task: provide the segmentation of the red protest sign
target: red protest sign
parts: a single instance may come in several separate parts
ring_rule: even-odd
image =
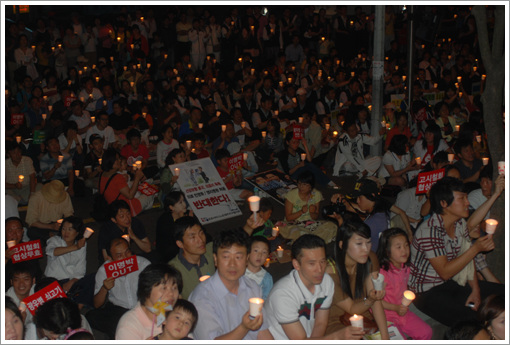
[[[38,307],[39,307],[46,302],[52,299],[57,298],[67,298],[67,296],[64,292],[62,288],[57,281],[56,281],[51,284],[40,290],[32,295],[27,297],[22,301],[27,307],[31,314],[34,315]]]
[[[294,125],[293,130],[293,138],[297,140],[302,140],[304,136],[304,129],[302,126],[298,125]]]
[[[423,194],[428,192],[431,188],[433,184],[434,184],[445,176],[445,169],[443,168],[444,169],[440,169],[428,172],[423,172],[418,175],[418,183],[416,189],[416,194]]]
[[[143,183],[138,186],[138,191],[147,196],[149,196],[153,195],[157,193],[159,189],[157,187],[146,182]]]
[[[24,120],[24,114],[22,113],[14,113],[12,114],[11,115],[11,125],[22,125]]]
[[[31,260],[43,257],[40,240],[34,240],[36,241],[25,242],[12,247],[15,252],[11,259],[12,263],[14,263]]]
[[[243,154],[244,153],[240,152],[230,157],[228,162],[229,170],[229,174],[235,175],[236,174],[243,169],[242,168],[244,162],[243,158]]]
[[[73,97],[69,96],[65,98],[65,107],[70,107],[71,103],[75,100],[76,100],[76,97]]]
[[[132,256],[125,259],[119,260],[105,264],[105,270],[107,278],[112,278],[110,277],[116,278],[127,275],[127,274],[132,273],[138,270],[138,264],[137,259],[135,255]]]

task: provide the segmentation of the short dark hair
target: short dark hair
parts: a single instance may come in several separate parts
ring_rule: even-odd
[[[234,245],[245,247],[248,251],[249,244],[249,240],[248,236],[244,231],[240,230],[227,230],[221,232],[214,238],[213,245],[213,254],[217,254],[219,248],[229,248]]]
[[[464,139],[460,139],[462,140],[457,140],[457,141],[454,146],[454,149],[455,153],[459,154],[463,148],[468,147],[473,147],[472,142]]]
[[[254,243],[259,242],[265,243],[267,245],[268,249],[270,248],[270,244],[268,239],[266,237],[262,236],[251,236],[250,239],[249,243],[248,252],[249,253],[251,252],[251,248]]]
[[[324,240],[316,235],[310,234],[306,234],[301,236],[292,244],[291,251],[292,258],[299,261],[302,255],[302,250],[307,249],[324,248],[326,251],[326,245]]]
[[[198,320],[198,312],[196,308],[193,303],[187,300],[183,299],[178,299],[173,307],[173,310],[165,312],[165,317],[168,317],[169,314],[178,309],[180,309],[192,315],[192,325],[190,331],[191,332],[193,332]]]
[[[444,177],[431,187],[430,194],[431,212],[438,214],[443,214],[443,206],[441,206],[441,201],[445,201],[449,207],[454,200],[454,193],[455,191],[464,193],[465,191],[463,182],[455,178],[449,177]]]
[[[52,277],[43,277],[37,281],[34,287],[34,292],[37,292],[43,289],[53,283],[58,281],[56,278]]]
[[[141,136],[140,131],[135,128],[131,128],[126,134],[126,138],[129,142],[133,137],[141,138]]]
[[[301,183],[310,184],[313,189],[315,186],[315,178],[314,174],[310,171],[309,172],[308,170],[301,173],[300,174],[297,178],[297,183]]]
[[[115,218],[120,210],[123,209],[129,210],[130,212],[130,207],[128,203],[124,200],[114,200],[109,206],[109,217],[111,218]]]
[[[165,159],[165,163],[168,167],[168,165],[172,165],[176,162],[174,162],[174,158],[177,154],[181,153],[185,153],[183,149],[179,148],[176,148],[171,151],[170,151]]]
[[[503,312],[505,312],[505,299],[504,295],[494,295],[494,294],[486,297],[482,302],[478,311],[478,319],[482,322],[483,326],[487,328],[493,320],[499,316]]]
[[[390,144],[388,148],[388,151],[395,153],[397,155],[405,155],[406,153],[406,149],[408,142],[408,137],[402,134],[398,134],[393,136],[390,142]]]
[[[75,121],[69,120],[65,122],[64,121],[63,128],[63,133],[66,134],[67,134],[67,131],[71,129],[77,131],[78,129],[77,123]]]
[[[24,224],[22,220],[18,217],[12,216],[14,217],[10,217],[6,219],[4,224],[7,225],[7,223],[12,222],[10,221],[15,221],[19,222],[22,226],[23,228],[24,226]]]
[[[265,197],[260,199],[259,210],[259,212],[265,212],[270,210],[273,211],[274,209],[273,205],[270,198]]]
[[[489,162],[490,163],[485,166],[484,166],[480,172],[479,177],[480,181],[482,178],[486,178],[492,181],[493,179],[493,168],[491,163]]]
[[[164,199],[164,209],[165,211],[169,210],[169,206],[173,206],[179,201],[181,197],[185,198],[184,193],[181,191],[172,191],[166,195]]]
[[[174,237],[175,241],[183,241],[183,237],[187,229],[188,229],[196,225],[202,227],[200,223],[196,218],[189,216],[183,216],[175,221],[174,226]]]
[[[102,170],[105,171],[109,171],[112,169],[115,162],[116,161],[119,154],[116,150],[112,148],[108,148],[108,149],[104,151],[102,158],[101,165]]]
[[[14,264],[12,264],[10,272],[8,279],[13,279],[14,275],[19,274],[27,273],[32,277],[30,278],[35,278],[36,274],[34,266],[30,262],[24,261],[23,262],[19,262]]]
[[[129,249],[129,242],[126,238],[122,237],[117,237],[113,238],[105,249],[109,257],[110,256],[111,258],[111,249],[113,246],[117,246],[120,242],[124,242],[128,247]]]
[[[166,282],[166,279],[171,279],[176,285],[177,283],[179,293],[183,292],[182,291],[183,285],[182,276],[180,272],[175,268],[167,264],[161,263],[157,263],[148,265],[139,275],[138,284],[137,296],[140,303],[144,305],[146,301],[150,296],[153,288],[154,287]]]
[[[82,321],[80,311],[77,304],[69,298],[55,298],[44,303],[37,309],[34,318],[35,324],[38,328],[47,330],[57,334],[63,334],[69,329],[76,329],[81,327]]]
[[[5,152],[8,153],[18,148],[21,150],[21,146],[15,141],[11,141],[10,140],[6,141],[6,148]]]
[[[476,335],[484,328],[481,323],[475,320],[464,320],[459,322],[458,322],[453,326],[446,331],[444,335],[444,340],[473,340]]]
[[[217,161],[221,161],[219,160],[226,158],[224,157],[229,157],[231,156],[228,150],[223,148],[219,148],[215,153],[215,157]]]
[[[207,140],[206,136],[202,133],[195,133],[193,136],[193,141],[200,141],[205,142]]]
[[[76,241],[82,239],[85,231],[85,227],[82,219],[78,217],[74,216],[70,216],[65,218],[64,218],[61,224],[59,229],[60,233],[60,236],[62,236],[62,228],[64,223],[67,222],[71,223],[72,227],[78,234],[75,240]]]

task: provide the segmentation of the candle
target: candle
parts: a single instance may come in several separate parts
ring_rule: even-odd
[[[273,227],[272,230],[272,236],[274,237],[278,236],[279,230],[279,228],[277,227]]]
[[[226,131],[226,127],[228,126],[225,125],[221,125],[222,132],[225,132]]]
[[[91,94],[93,93],[89,94],[89,98],[92,98],[93,100],[93,94]]]
[[[270,261],[269,257],[267,258],[266,259],[266,260],[264,264],[264,268],[265,266],[266,268],[270,266]]]
[[[384,121],[381,121],[381,125],[382,127],[386,127],[386,121],[382,120]]]
[[[123,234],[125,235],[120,236],[127,241],[129,243],[130,242],[130,238],[128,234]]]
[[[460,83],[462,79],[462,77],[460,76],[458,76],[457,79],[458,82]]]
[[[406,77],[404,74],[402,77],[402,81],[405,82],[406,78]]]
[[[198,123],[198,128],[201,129],[203,128],[203,123]]]
[[[435,88],[433,89],[437,89],[438,85],[437,83],[434,83],[433,87]]]
[[[303,117],[299,117],[298,120],[299,124],[302,124],[303,122]]]
[[[14,246],[16,245],[16,241],[14,240],[9,240],[11,241],[7,241],[7,243],[8,249],[9,249]]]
[[[505,162],[503,161],[499,161],[498,164],[498,171],[499,175],[505,174]]]
[[[390,123],[386,123],[386,129],[390,129],[391,125]]]
[[[63,219],[61,219],[57,220],[58,225],[59,224],[62,224],[63,223]]]
[[[486,222],[486,228],[485,230],[487,234],[494,234],[495,231],[498,224],[498,221],[493,219],[487,219]]]
[[[26,304],[24,302],[20,302],[19,309],[21,313],[25,312],[26,310]]]
[[[215,83],[216,83],[217,79],[216,78],[212,78],[212,82]]]
[[[372,109],[372,105],[368,105],[368,109],[371,113]]]
[[[275,116],[278,116],[279,112],[278,110],[275,110],[274,113]]]
[[[351,77],[354,77],[355,76],[355,72],[353,70],[351,73]]]
[[[410,290],[406,290],[403,294],[402,302],[401,302],[403,306],[409,306],[415,298],[415,294],[411,291]]]
[[[145,119],[147,115],[147,113],[146,112],[142,112],[142,117]]]
[[[103,106],[106,106],[107,105],[107,101],[105,100],[103,100]]]
[[[84,96],[80,97],[80,101],[83,102],[84,102],[84,97],[82,97]]]
[[[266,135],[266,131],[262,131],[261,134],[262,134],[262,138],[265,139]]]
[[[22,183],[24,179],[24,175],[19,175],[18,178],[18,182],[21,183]]]
[[[302,153],[300,156],[302,161],[304,161],[306,158],[306,153]]]
[[[16,136],[16,142],[19,144],[21,142],[22,138],[21,136]]]
[[[245,162],[248,158],[248,154],[249,153],[245,152],[243,154],[243,159]]]
[[[416,157],[415,160],[417,165],[421,165],[421,157]]]
[[[92,123],[95,123],[95,117],[93,116],[90,117]]]
[[[295,97],[292,98],[293,103],[297,103],[297,98]]]
[[[279,85],[282,89],[284,85],[282,84],[284,84],[283,81],[279,81]]]
[[[487,157],[482,157],[482,161],[484,166],[488,165],[489,161],[489,158]]]
[[[353,316],[349,318],[349,322],[350,321],[352,326],[355,327],[362,328],[363,330],[363,316],[355,314]]]
[[[152,64],[148,63],[146,65],[147,69],[150,69],[151,65]]]
[[[98,161],[99,165],[102,165],[102,158],[99,158]]]
[[[53,107],[51,106],[53,105],[48,105],[48,109],[51,113]]]
[[[277,254],[278,258],[282,258],[283,256],[284,251],[280,245],[277,249]]]
[[[216,113],[216,115],[218,118],[221,114],[221,111],[218,110]]]
[[[288,77],[290,78],[287,78],[288,83],[290,84],[292,82],[292,78]]]
[[[250,317],[255,317],[259,315],[261,313],[264,301],[263,299],[259,298],[250,298],[249,301],[249,305]]]
[[[175,168],[174,171],[174,176],[179,176],[180,174],[180,169],[179,168]]]
[[[63,155],[59,155],[58,158],[58,162],[62,162],[64,158],[64,156]]]
[[[136,169],[141,169],[142,165],[142,162],[138,160],[138,161],[135,162]]]
[[[328,123],[325,124],[325,128],[328,132],[330,128],[330,124]]]
[[[186,145],[189,151],[191,149],[192,141],[191,140],[187,140],[186,143]]]
[[[80,174],[80,170],[75,170],[75,175],[77,178]]]
[[[385,275],[379,274],[377,273],[378,277],[374,279],[373,277],[371,278],[374,286],[374,289],[377,291],[381,291],[383,290],[384,276]]]
[[[333,131],[333,135],[335,138],[338,134],[338,132],[337,131]]]
[[[206,280],[210,278],[210,275],[204,275],[200,277],[199,280],[200,282],[204,282]]]
[[[478,71],[477,70],[477,66],[474,66],[473,69],[474,72]]]
[[[88,226],[85,230],[83,237],[87,239],[94,233],[94,232],[95,231],[90,228]]]
[[[260,200],[261,198],[257,196],[252,196],[248,198],[248,201],[250,206],[250,210],[253,212],[254,216],[254,221],[256,221],[257,217],[257,211],[259,210],[260,204]]]
[[[246,122],[244,121],[242,122],[241,123],[241,127],[244,128],[246,127]]]
[[[454,154],[448,154],[448,160],[451,164],[453,162],[454,158]]]
[[[458,131],[456,132],[460,131],[460,125],[455,125],[455,131]]]
[[[149,94],[150,95],[147,95],[148,102],[149,101],[151,101],[152,97],[153,96]]]
[[[484,74],[482,74],[482,80],[485,80],[486,79],[486,75]]]
[[[481,139],[482,139],[481,135],[477,135],[476,137],[476,141],[479,143],[481,143]]]
[[[254,75],[255,73],[255,69],[253,68],[249,71],[251,71],[251,75]]]

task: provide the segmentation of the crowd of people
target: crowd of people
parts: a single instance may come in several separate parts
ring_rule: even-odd
[[[43,339],[92,340],[96,329],[108,339],[127,340],[161,339],[236,340],[339,339],[390,338],[389,321],[405,339],[430,340],[434,334],[430,326],[401,302],[407,289],[415,293],[414,307],[449,328],[446,339],[505,339],[504,287],[484,259],[496,245],[485,226],[492,206],[504,192],[505,173],[494,176],[480,98],[484,90],[485,72],[476,41],[476,24],[468,6],[425,6],[429,14],[441,13],[441,28],[414,40],[415,64],[406,66],[406,15],[386,5],[383,114],[372,114],[372,54],[374,14],[339,4],[332,15],[314,6],[265,7],[250,5],[227,7],[217,14],[213,7],[122,6],[116,15],[85,18],[74,12],[69,18],[39,17],[32,32],[21,19],[6,24],[5,159],[5,218],[6,339]],[[170,166],[210,157],[231,196],[241,204],[258,192],[245,179],[265,168],[276,169],[297,185],[285,195],[284,219],[273,219],[273,200],[262,197],[257,215],[248,216],[243,226],[209,235],[192,212],[178,183],[179,175]],[[92,214],[98,223],[98,270],[87,272],[87,238],[84,220],[74,215],[74,198],[89,198]],[[293,271],[275,282],[264,266],[279,246],[289,246]],[[49,299],[32,316],[21,301],[57,281],[68,298]],[[40,239],[46,258],[13,263],[16,245]],[[330,205],[320,208],[324,198],[319,188],[339,190],[337,182],[349,174],[357,179],[353,193],[334,193]],[[137,216],[159,206],[164,211],[157,222],[155,243],[150,242],[146,225]],[[444,176],[425,193],[416,194],[419,173],[444,169]],[[107,276],[108,263],[132,258],[139,269],[117,278]],[[241,174],[229,174],[229,158],[242,151],[245,157]],[[138,190],[141,183],[157,184],[158,194],[146,195]],[[382,155],[370,154],[373,145],[382,146]],[[364,328],[350,324],[363,315]],[[20,218],[18,206],[27,206],[25,219]],[[411,67],[417,80],[405,78]],[[256,312],[251,303],[264,302]],[[327,253],[331,242],[335,253]],[[384,286],[375,283],[383,276]]]

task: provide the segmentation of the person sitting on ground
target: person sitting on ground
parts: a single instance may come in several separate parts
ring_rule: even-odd
[[[478,253],[494,249],[494,242],[491,235],[480,237],[472,246],[468,235],[482,220],[485,215],[504,190],[504,179],[497,181],[494,194],[470,216],[467,222],[463,219],[469,216],[469,202],[462,182],[454,178],[446,177],[435,183],[430,190],[430,197],[432,213],[431,217],[420,225],[412,241],[409,288],[417,294],[414,304],[418,309],[438,321],[450,327],[456,322],[476,317],[476,312],[482,299],[491,294],[504,293],[504,285],[483,281],[478,281],[473,265],[473,259]],[[473,303],[473,307],[468,307],[468,303]]]
[[[213,257],[213,244],[211,241],[207,242],[207,235],[199,222],[194,218],[190,216],[183,216],[175,220],[173,228],[173,240],[179,249],[178,254],[171,259],[168,263],[180,271],[182,276],[183,284],[181,294],[182,298],[188,299],[191,293],[199,283],[202,276],[212,276],[215,272],[215,265]]]
[[[363,145],[375,145],[381,140],[382,136],[386,131],[386,127],[381,127],[377,136],[370,136],[366,134],[360,134],[355,121],[351,120],[346,120],[343,127],[346,132],[342,134],[339,140],[338,147],[335,158],[335,162],[333,170],[333,176],[340,176],[340,171],[342,170],[353,173],[357,173],[358,178],[374,175],[378,170],[381,164],[381,157],[377,156],[369,157],[365,157],[363,153]]]
[[[127,159],[128,166],[133,170],[136,170],[135,166],[136,162],[141,161],[141,169],[137,170],[143,170],[144,175],[148,178],[151,178],[158,173],[158,168],[155,166],[148,167],[149,152],[147,148],[141,141],[141,134],[139,130],[135,128],[131,128],[126,134],[126,137],[128,142],[121,150],[120,154]]]
[[[271,274],[262,267],[266,262],[269,256],[269,241],[265,237],[259,236],[252,236],[250,239],[250,244],[246,271],[244,275],[252,279],[261,287],[262,293],[262,299],[266,300],[273,286],[273,280]]]
[[[179,144],[177,140],[173,138],[173,128],[171,124],[167,124],[161,128],[161,132],[164,138],[157,144],[156,154],[158,167],[161,169],[167,165],[165,161],[169,153],[173,150],[179,148]]]
[[[415,145],[413,147],[414,157],[421,157],[421,162],[422,168],[431,161],[438,152],[445,151],[448,153],[453,153],[453,152],[441,135],[441,130],[439,126],[432,121],[427,127],[422,138],[416,141]]]
[[[10,280],[11,287],[9,287],[4,296],[10,297],[17,307],[19,308],[22,301],[26,298],[34,293],[36,278],[34,268],[28,260],[24,262],[20,262],[12,265],[9,276],[5,276]],[[31,313],[25,309],[22,313],[22,319],[25,325],[32,322],[33,318]]]
[[[483,168],[482,160],[476,158],[474,152],[472,142],[467,140],[458,140],[455,144],[454,149],[457,155],[460,159],[453,165],[460,171],[461,179],[464,183],[468,193],[471,191],[480,187],[479,183],[480,181],[480,173]]]
[[[6,153],[9,158],[5,160],[5,188],[6,194],[14,197],[20,205],[26,205],[28,202],[32,194],[36,192],[37,180],[35,170],[33,164],[32,159],[27,156],[22,155],[21,147],[14,141],[6,141]],[[23,175],[23,180],[20,180],[20,175]]]
[[[472,319],[468,320],[463,320],[458,322],[447,330],[444,335],[444,340],[489,340],[491,339],[487,332],[479,321]]]
[[[35,325],[42,336],[40,340],[58,340],[63,339],[70,330],[82,328],[82,323],[83,321],[77,304],[69,298],[54,298],[41,305],[36,311],[34,317]]]
[[[109,218],[102,226],[99,233],[98,242],[98,255],[99,263],[108,260],[112,261],[112,258],[108,255],[107,250],[110,246],[110,242],[115,238],[127,235],[129,239],[129,244],[133,245],[134,243],[143,256],[150,258],[151,256],[151,244],[146,232],[143,222],[137,218],[131,216],[129,205],[123,200],[117,200],[112,203],[109,206],[108,212]]]
[[[24,340],[25,327],[24,326],[21,313],[18,307],[12,300],[9,296],[6,296],[4,305],[5,307],[5,322],[4,326],[5,334],[5,340]]]
[[[103,147],[104,139],[97,134],[93,134],[88,138],[89,147],[89,151],[85,158],[84,162],[85,178],[85,187],[92,189],[98,189],[99,176],[103,171],[99,163],[99,159],[102,159],[105,151]]]
[[[256,297],[260,298],[262,294],[260,287],[252,280],[244,276],[247,263],[248,236],[242,231],[236,230],[229,230],[221,232],[215,239],[213,247],[214,259],[217,270],[210,278],[197,285],[188,299],[197,307],[199,316],[197,326],[193,333],[194,339],[201,340],[242,340],[268,340],[273,339],[267,330],[267,322],[264,322],[264,316],[262,312],[254,318],[250,318],[249,305],[249,299]]]
[[[505,300],[504,295],[490,295],[482,301],[482,303],[478,311],[478,318],[489,335],[491,340],[505,340],[505,315],[506,317],[505,308]]]
[[[408,178],[408,172],[421,169],[414,159],[412,161],[409,151],[408,140],[406,136],[396,134],[392,139],[387,151],[384,155],[382,160],[382,164],[379,170],[378,176],[386,179],[386,184],[403,187],[407,186]]]
[[[172,311],[167,311],[162,333],[152,338],[155,340],[169,340],[173,341],[182,340],[193,340],[187,336],[195,329],[198,318],[198,312],[192,303],[184,299],[178,299]]]
[[[60,225],[57,220],[73,215],[74,211],[70,196],[65,190],[64,184],[57,179],[46,184],[30,198],[25,221],[29,227],[27,233],[30,240],[41,240],[41,245],[45,246],[48,239],[59,231]]]
[[[110,259],[105,262],[98,270],[95,277],[95,284],[93,301],[95,309],[88,311],[86,317],[92,327],[106,334],[111,340],[115,339],[115,332],[119,321],[123,314],[135,307],[137,302],[137,285],[140,273],[151,263],[146,259],[139,256],[135,256],[138,264],[138,270],[116,278],[110,277],[106,277],[105,267],[108,262],[121,260],[131,257],[132,253],[129,248],[129,242],[125,239],[121,237],[116,237],[108,245],[107,255]]]
[[[406,233],[401,228],[391,228],[381,232],[380,243],[377,253],[378,260],[381,267],[379,273],[384,277],[385,287],[384,285],[385,295],[382,303],[387,321],[392,322],[397,328],[401,334],[416,340],[430,340],[432,337],[432,331],[431,327],[409,309],[409,307],[402,304],[402,297],[408,288],[407,283],[409,276],[410,243]]]
[[[327,263],[325,242],[316,235],[306,234],[297,239],[292,245],[292,261],[293,269],[289,274],[278,280],[271,291],[267,300],[264,304],[263,310],[268,319],[270,334],[277,340],[324,340],[343,339],[348,340],[361,339],[364,333],[362,329],[351,326],[327,333],[326,330],[335,288],[334,283],[330,276],[326,274],[326,267]]]
[[[233,198],[236,200],[245,200],[254,194],[250,190],[235,188],[241,186],[242,182],[242,176],[236,173],[234,174],[229,171],[229,162],[230,154],[227,149],[220,148],[216,150],[215,157],[218,164],[217,169],[219,174]]]
[[[152,264],[143,269],[139,275],[137,292],[138,302],[135,307],[122,316],[117,326],[115,337],[116,340],[145,340],[150,339],[162,332],[162,325],[165,320],[165,311],[172,309],[177,301],[182,290],[182,278],[180,272],[174,268],[166,264]]]

